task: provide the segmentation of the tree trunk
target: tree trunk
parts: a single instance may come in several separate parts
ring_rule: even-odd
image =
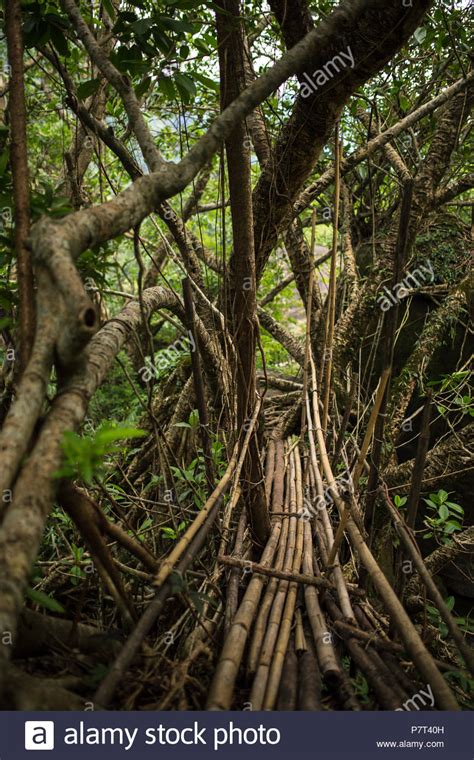
[[[257,337],[255,251],[254,247],[250,152],[250,142],[245,121],[240,121],[225,144],[227,160],[234,246],[233,259],[234,263],[231,310],[232,328],[237,353],[236,386],[238,431],[244,430],[253,413],[256,397],[256,343]],[[244,50],[243,28],[239,19],[240,7],[238,0],[227,0],[223,4],[224,14],[217,14],[217,25],[220,55],[221,83],[221,106],[223,110],[237,97],[245,85]],[[270,525],[263,484],[263,478],[257,436],[253,434],[243,472],[243,499],[248,506],[252,528],[257,542],[263,542],[269,534]]]

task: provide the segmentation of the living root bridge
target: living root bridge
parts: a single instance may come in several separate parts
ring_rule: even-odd
[[[340,709],[363,710],[341,659],[346,654],[368,682],[375,703],[380,709],[399,710],[423,689],[428,688],[438,709],[459,710],[459,706],[442,673],[449,666],[434,660],[371,552],[358,525],[359,517],[354,493],[343,497],[350,502],[349,518],[330,465],[322,432],[317,394],[313,391],[306,399],[309,457],[297,439],[269,440],[265,465],[265,492],[271,507],[271,533],[257,563],[238,557],[218,555],[214,578],[220,578],[222,566],[241,571],[241,580],[250,579],[240,600],[228,591],[225,619],[229,621],[209,692],[207,708],[213,710],[244,709],[323,709],[322,684],[326,684],[329,700]],[[155,581],[161,584],[154,599],[137,624],[95,696],[95,703],[106,707],[170,594],[169,576],[173,569],[183,574],[201,550],[218,513],[223,492],[230,488],[229,510],[234,508],[240,497],[239,479],[248,443],[259,412],[258,406],[237,457],[235,453],[224,476],[205,506],[161,568]],[[344,518],[343,534],[372,581],[375,597],[372,607],[364,590],[347,581],[339,560],[338,527]],[[310,522],[305,509],[305,493],[310,502],[319,506]],[[320,498],[324,490],[323,476],[331,491],[332,501]],[[235,552],[240,553],[242,533],[237,530]],[[389,634],[390,626],[396,630],[400,641],[395,643]],[[384,607],[388,616],[384,618],[375,607]]]
[[[383,331],[371,329],[380,320],[375,298],[389,273],[399,282],[407,254],[439,207],[467,190],[473,182],[460,173],[468,125],[464,126],[474,92],[474,75],[461,44],[427,83],[424,54],[417,56],[406,117],[391,124],[403,101],[386,79],[379,111],[366,116],[367,138],[359,145],[360,127],[350,109],[344,116],[345,142],[357,148],[345,157],[338,138],[342,110],[365,83],[373,82],[419,27],[433,0],[343,0],[314,27],[307,3],[269,0],[280,33],[289,51],[260,77],[254,75],[241,2],[225,0],[217,10],[222,111],[179,163],[165,161],[146,122],[165,93],[136,96],[139,74],[123,77],[113,53],[123,32],[99,8],[91,26],[75,0],[62,0],[77,58],[67,70],[62,56],[37,44],[44,81],[66,90],[53,95],[77,116],[70,152],[61,159],[75,212],[54,218],[41,217],[29,233],[27,166],[39,151],[28,156],[24,104],[33,83],[23,80],[20,2],[11,0],[7,25],[13,74],[9,87],[10,156],[15,202],[16,247],[7,263],[7,282],[19,284],[21,356],[2,414],[0,492],[12,497],[0,502],[0,704],[48,704],[34,676],[19,673],[9,660],[25,645],[24,599],[55,500],[66,510],[90,553],[108,597],[102,624],[119,612],[126,641],[109,649],[115,660],[95,695],[95,708],[107,707],[163,621],[158,618],[175,593],[181,602],[166,609],[175,630],[189,634],[176,643],[177,663],[167,659],[169,648],[142,658],[144,677],[131,676],[133,699],[156,699],[156,678],[168,692],[159,705],[223,709],[248,705],[253,709],[363,709],[346,666],[366,680],[374,706],[396,710],[427,688],[440,709],[459,708],[442,671],[450,666],[434,660],[368,545],[366,533],[384,475],[382,448],[396,439],[402,420],[450,323],[463,321],[467,276],[447,288],[448,298],[429,316],[389,398],[397,311],[389,310]],[[160,309],[160,323],[190,329],[195,347],[192,378],[186,362],[147,387],[149,435],[127,471],[115,472],[134,514],[130,522],[108,486],[116,480],[96,483],[101,495],[55,478],[63,457],[63,433],[79,430],[90,401],[133,332],[133,368],[162,342],[149,316]],[[97,246],[116,240],[115,263],[130,252],[122,233],[132,240],[138,275],[130,293],[97,285],[93,294],[107,310],[106,296],[137,298],[99,329],[99,314],[75,264],[87,250],[100,270],[107,264]],[[217,456],[230,459],[223,479],[206,435],[202,437],[208,499],[198,513],[181,492],[162,523],[160,492],[190,460],[198,483],[200,453],[187,420],[196,399],[202,431],[215,433]],[[326,303],[315,277],[316,212],[313,208],[311,251],[304,236],[308,206],[334,184],[333,236],[329,296]],[[426,588],[467,667],[473,656],[419,555],[415,541],[387,496],[391,518],[418,572],[411,592],[420,600]],[[410,500],[418,502],[423,482],[447,484],[445,455],[453,457],[453,475],[468,468],[465,443],[472,432],[467,425],[450,442],[417,456],[418,486],[410,488]],[[326,89],[297,95],[288,118],[261,104],[291,77],[327,69],[345,49],[350,66],[339,65]],[[306,311],[305,345],[262,307],[294,280]],[[277,377],[280,396],[258,395],[272,387],[258,327],[263,327],[303,369],[303,383]],[[279,239],[284,241],[291,273],[258,304],[256,298],[262,276]],[[222,209],[216,252],[208,252],[189,216]],[[51,617],[33,644],[53,639],[69,652],[68,622]],[[167,265],[185,275],[184,298],[170,289],[150,287]],[[83,100],[72,76],[88,70],[96,73],[97,93]],[[365,420],[382,343],[387,346],[380,385],[368,424]],[[60,677],[43,686],[60,702],[76,708],[81,698],[61,688]],[[123,143],[105,121],[109,96],[121,127],[120,100],[126,124]],[[320,176],[317,163],[335,128],[335,164]],[[76,626],[85,597],[71,616],[82,654],[92,646],[87,628]],[[423,120],[411,148],[399,147],[395,140]],[[341,252],[343,265],[336,279],[340,190],[342,197]],[[228,194],[231,212],[233,252],[228,255],[225,218]],[[144,537],[135,530],[143,510],[151,513],[151,528]],[[192,192],[179,215],[168,201],[183,191]],[[247,141],[247,128],[260,165],[257,182]],[[162,150],[175,156],[176,142],[165,129]],[[363,345],[374,334],[371,357],[362,373]],[[172,519],[173,549],[162,541],[166,519]],[[204,203],[208,180],[218,192],[218,204]],[[146,164],[139,167],[127,146],[131,137]],[[155,213],[169,230],[155,248],[157,229]],[[210,164],[225,144],[227,153],[215,175]],[[257,345],[261,349],[264,383],[257,385]],[[119,362],[136,398],[143,399],[124,363]],[[103,203],[104,176],[117,195]],[[370,457],[372,464],[368,487],[358,489]],[[388,486],[410,477],[402,464]],[[341,490],[341,470],[351,477],[352,490]],[[367,274],[362,260],[369,247],[374,255]],[[157,253],[147,273],[142,252]],[[350,404],[339,419],[351,376]],[[354,170],[370,158],[370,176]],[[122,551],[141,563],[141,569],[123,560]],[[86,170],[95,151],[99,172]],[[1,346],[16,342],[3,328]],[[211,690],[194,674],[212,676]],[[122,583],[122,571],[143,585]],[[79,155],[89,133],[93,147]],[[31,277],[32,265],[36,283],[36,314]],[[201,613],[193,595],[207,599]],[[108,177],[109,158],[120,163]],[[318,362],[321,402],[312,352]],[[66,688],[85,688],[78,677]],[[202,65],[202,49],[189,57]],[[122,167],[132,184],[122,185]]]
[[[352,516],[348,518],[331,470],[322,434],[317,395],[314,391],[311,405],[308,395],[307,412],[311,455],[305,478],[311,501],[315,501],[323,486],[321,471],[330,485],[339,521],[344,515],[346,535],[359,560],[370,576],[378,597],[399,635],[404,653],[403,660],[411,659],[415,671],[408,677],[401,665],[402,660],[383,632],[388,647],[371,645],[370,636],[377,635],[369,605],[353,597],[349,602],[349,590],[341,571],[327,504],[311,524],[303,518],[303,476],[304,460],[294,440],[280,441],[268,448],[267,457],[278,458],[278,465],[267,462],[265,491],[272,496],[272,531],[258,565],[249,564],[248,569],[255,570],[235,614],[224,642],[209,694],[207,709],[225,710],[242,707],[237,700],[242,691],[239,673],[247,671],[248,702],[253,710],[266,709],[304,709],[317,683],[325,680],[335,700],[345,709],[360,709],[342,666],[340,646],[336,646],[337,635],[342,636],[341,643],[366,678],[381,709],[396,709],[418,691],[418,676],[430,686],[439,709],[459,710],[457,701],[366,543]],[[309,657],[318,676],[308,683],[301,665]],[[332,589],[324,583],[304,583],[304,574],[323,580],[331,579]],[[304,608],[297,604],[299,584],[304,586]],[[318,445],[321,468],[316,457],[315,432]],[[330,552],[335,562],[327,563]]]

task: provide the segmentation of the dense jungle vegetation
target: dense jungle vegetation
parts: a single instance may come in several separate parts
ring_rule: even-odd
[[[0,99],[0,701],[2,709],[92,709],[387,710],[472,708],[474,552],[472,350],[472,245],[474,230],[472,153],[474,84],[470,3],[451,0],[139,0],[7,0],[2,3]]]

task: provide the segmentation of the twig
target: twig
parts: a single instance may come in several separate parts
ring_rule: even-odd
[[[266,567],[252,561],[224,555],[218,558],[218,562],[233,567],[238,568],[250,573],[257,573],[272,578],[276,578],[305,585],[313,586],[330,590],[336,591],[335,585],[325,578],[301,573],[291,572],[287,572]],[[365,591],[359,589],[352,584],[348,584],[349,591],[357,596],[365,596]]]

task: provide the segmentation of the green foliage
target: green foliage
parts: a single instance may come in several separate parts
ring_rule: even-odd
[[[181,521],[176,529],[166,526],[161,528],[161,530],[163,537],[169,539],[174,540],[178,539],[181,534],[185,531],[187,524],[185,521]]]
[[[43,2],[36,0],[22,0],[23,31],[25,48],[45,46],[49,41],[60,56],[69,56],[70,52],[68,41],[65,33],[70,27],[70,22],[66,15],[62,13],[58,2]]]
[[[153,526],[153,521],[151,517],[146,517],[140,524],[138,528],[137,532],[141,540],[144,540],[145,536],[145,535]]]
[[[207,486],[204,451],[199,447],[196,456],[185,469],[174,466],[170,468],[176,484],[178,502],[182,503],[192,496],[195,506],[200,510],[207,498]],[[226,468],[226,454],[224,445],[215,435],[211,440],[211,455],[217,479],[221,478]],[[196,409],[190,413],[187,423],[177,423],[181,427],[185,427],[197,431],[199,424],[198,413]]]
[[[436,493],[431,493],[428,499],[423,499],[428,507],[428,512],[432,515],[425,518],[424,523],[427,529],[422,536],[426,539],[434,537],[440,543],[444,545],[452,545],[452,534],[462,530],[462,522],[464,515],[464,511],[461,506],[448,500],[449,493],[441,489]]]
[[[428,257],[433,267],[434,278],[433,283],[453,283],[459,280],[464,270],[462,264],[469,256],[468,243],[458,220],[445,216],[430,227],[428,231],[416,237],[416,257],[407,269],[414,269],[418,264],[422,264]]]
[[[85,564],[90,564],[91,560],[86,561],[84,558],[85,549],[74,544],[71,544],[72,556],[72,562],[68,559],[64,559],[64,564],[67,566],[69,574],[71,577],[71,581],[73,585],[78,585],[81,580],[87,577],[87,575],[83,568]]]
[[[356,695],[360,702],[364,704],[370,703],[370,691],[368,682],[364,675],[358,670],[356,677],[351,679],[352,684]]]
[[[44,180],[41,180],[31,196],[31,208],[33,221],[43,215],[47,215],[54,218],[59,218],[69,213],[73,210],[69,201],[66,197],[60,195],[50,183]]]
[[[441,639],[445,639],[449,633],[449,629],[442,618],[438,608],[431,605],[427,605],[427,611],[430,624],[437,628]],[[463,616],[461,617],[453,615],[456,625],[464,632],[472,635],[474,632],[474,623],[470,617],[471,616]],[[455,602],[454,596],[449,596],[444,600],[448,610],[452,613],[454,612]]]
[[[180,427],[189,429],[196,432],[199,428],[199,414],[197,408],[191,411],[187,422],[179,422],[175,424],[175,427]]]
[[[137,429],[103,424],[93,436],[83,437],[69,431],[64,433],[62,444],[64,459],[63,466],[55,473],[55,477],[60,478],[64,477],[69,478],[79,477],[87,483],[91,483],[94,477],[100,473],[104,457],[118,450],[116,442],[146,436],[145,431]]]
[[[474,695],[474,679],[468,676],[464,670],[453,670],[444,673],[444,676],[450,685],[463,691],[460,696],[458,691],[457,698],[459,703],[463,709],[470,710],[474,710],[474,699],[472,695]]]
[[[406,496],[403,496],[395,495],[394,499],[394,503],[397,508],[399,509],[403,508],[406,504],[408,500]]]
[[[65,613],[65,611],[63,606],[56,600],[51,596],[43,592],[30,588],[28,588],[26,594],[29,599],[36,604],[37,604],[51,612]]]
[[[125,368],[129,375],[133,375],[133,367],[129,358],[125,352],[121,352],[118,357],[120,361],[113,364],[108,374],[108,381],[99,388],[90,403],[88,412],[90,421],[93,427],[99,426],[102,420],[106,419],[117,424],[122,424],[128,427],[135,427],[143,411],[142,402],[146,402],[146,395],[139,386],[132,387],[124,371]]]
[[[364,704],[368,704],[371,702],[369,685],[364,675],[358,670],[357,671],[355,677],[351,677],[350,680],[357,698]],[[351,669],[351,660],[349,656],[345,655],[342,658],[342,664],[347,673],[350,673]]]
[[[155,364],[153,371],[153,375],[156,379],[159,382],[170,375],[176,368],[182,364],[190,363],[190,359],[188,350],[178,350],[170,345],[156,353]]]
[[[462,416],[467,415],[474,417],[474,402],[470,390],[470,380],[471,374],[469,370],[460,370],[449,374],[445,374],[438,380],[431,380],[426,385],[434,389],[434,394],[433,399],[436,404],[438,412],[444,417],[450,412],[458,413]]]
[[[215,609],[218,606],[216,600],[202,592],[198,592],[191,588],[190,587],[186,579],[179,571],[173,570],[169,577],[170,585],[171,585],[170,594],[182,594],[185,598],[196,610],[198,614],[202,614],[204,610],[204,604],[207,603],[210,607]]]

